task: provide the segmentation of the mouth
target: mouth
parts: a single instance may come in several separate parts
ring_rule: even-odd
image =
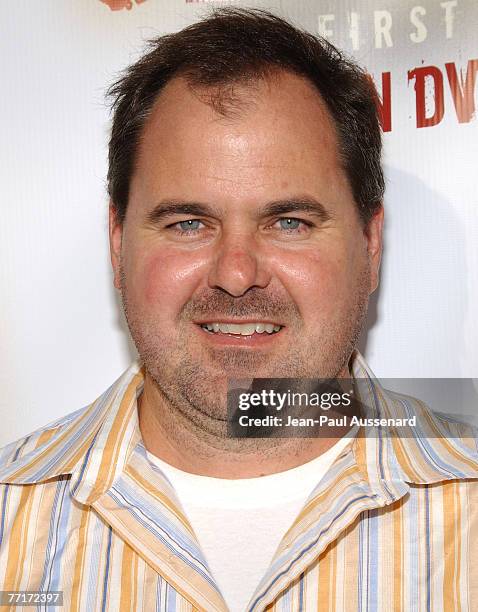
[[[198,323],[199,326],[207,332],[213,334],[225,334],[227,335],[251,337],[255,334],[263,334],[270,335],[277,334],[284,326],[280,324],[272,322],[253,321],[243,322],[228,322],[212,321],[210,322],[206,322]]]
[[[278,322],[272,321],[248,320],[223,320],[197,321],[195,322],[204,338],[208,339],[214,344],[230,344],[234,346],[264,346],[280,335],[285,326]]]

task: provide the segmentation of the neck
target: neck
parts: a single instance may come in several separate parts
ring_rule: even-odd
[[[231,438],[211,433],[214,429],[203,426],[204,424],[190,418],[171,404],[147,372],[143,391],[138,400],[138,411],[139,425],[144,445],[149,452],[175,467],[184,471],[200,475],[228,479],[252,478],[271,474],[291,469],[312,460],[327,450],[337,442],[338,437],[298,438]],[[348,367],[345,367],[337,378],[351,378]],[[338,436],[344,435],[342,429]],[[329,436],[334,433],[329,430]]]

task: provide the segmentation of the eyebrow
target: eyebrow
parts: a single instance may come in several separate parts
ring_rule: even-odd
[[[296,197],[288,199],[271,202],[267,204],[260,212],[261,216],[272,216],[294,212],[304,212],[316,217],[322,222],[330,221],[333,217],[333,216],[324,205],[314,198],[307,196],[305,197]]]
[[[208,205],[199,203],[170,200],[158,203],[147,215],[146,220],[148,223],[155,224],[166,218],[176,215],[188,214],[189,215],[200,216],[219,217],[220,213],[212,207]]]
[[[272,216],[296,212],[300,212],[307,213],[318,218],[322,223],[331,220],[333,216],[324,205],[314,198],[307,196],[300,196],[269,202],[265,206],[258,209],[255,213],[256,218]],[[147,223],[154,224],[158,223],[166,218],[176,215],[186,215],[203,216],[221,218],[221,211],[212,206],[204,203],[173,200],[167,200],[159,203],[148,213],[146,219]]]

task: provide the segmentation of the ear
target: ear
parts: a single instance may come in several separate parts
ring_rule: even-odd
[[[115,206],[112,202],[110,202],[109,211],[109,235],[110,255],[114,278],[114,285],[116,289],[121,289],[120,269],[121,251],[123,228],[122,224],[119,222]]]
[[[367,250],[370,266],[370,294],[377,288],[379,279],[379,271],[381,259],[383,243],[383,232],[384,210],[382,204],[363,229],[367,245]]]

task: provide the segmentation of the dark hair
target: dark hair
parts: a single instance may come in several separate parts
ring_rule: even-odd
[[[156,99],[165,85],[176,76],[184,76],[191,87],[211,87],[218,94],[210,98],[218,112],[224,112],[224,92],[236,83],[258,80],[280,69],[305,77],[314,84],[328,108],[336,126],[342,163],[362,220],[366,223],[381,205],[384,189],[384,181],[381,163],[381,131],[379,123],[375,89],[367,74],[326,40],[296,28],[286,21],[265,11],[254,9],[225,8],[216,10],[208,17],[176,33],[162,36],[150,41],[147,53],[127,69],[122,77],[109,88],[107,96],[112,98],[113,119],[109,151],[108,190],[120,224],[124,221],[128,200],[130,183],[142,129]]]

